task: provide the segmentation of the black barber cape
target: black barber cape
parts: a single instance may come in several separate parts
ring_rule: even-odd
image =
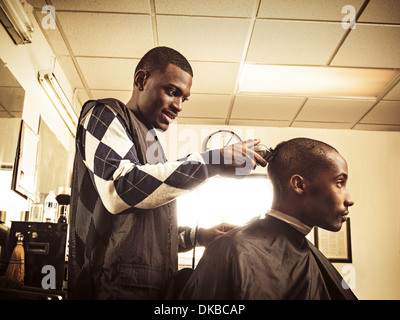
[[[350,289],[344,289],[342,285],[342,278],[334,267],[321,252],[298,231],[283,221],[268,215],[264,218],[257,220],[244,227],[235,229],[219,238],[208,246],[196,269],[189,279],[180,297],[182,299],[202,299],[245,300],[249,299],[260,300],[270,299],[275,300],[286,300],[293,299],[304,300],[357,299]]]

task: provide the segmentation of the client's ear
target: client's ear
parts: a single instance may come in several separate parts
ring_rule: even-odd
[[[289,182],[290,186],[290,187],[296,194],[301,195],[304,193],[304,185],[305,181],[303,177],[297,174],[296,174],[291,177]]]

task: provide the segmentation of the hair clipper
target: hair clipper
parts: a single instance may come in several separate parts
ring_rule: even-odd
[[[269,162],[272,160],[273,156],[273,150],[270,148],[269,148],[262,144],[257,144],[259,145],[254,146],[254,151],[256,152],[268,162]]]

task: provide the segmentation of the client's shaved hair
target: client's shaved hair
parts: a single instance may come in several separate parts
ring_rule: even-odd
[[[282,195],[285,186],[294,174],[298,174],[304,178],[311,180],[313,180],[320,171],[331,167],[333,163],[327,154],[333,151],[338,152],[335,148],[323,142],[307,138],[296,138],[279,143],[273,151],[273,157],[268,166],[268,174],[274,188],[274,191]]]

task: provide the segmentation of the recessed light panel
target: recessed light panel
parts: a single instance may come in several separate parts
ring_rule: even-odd
[[[293,66],[261,65],[246,64],[244,68],[239,88],[239,92],[259,93],[287,95],[313,96],[326,97],[335,97],[376,98],[391,82],[400,72],[399,70],[355,68],[325,67]]]

